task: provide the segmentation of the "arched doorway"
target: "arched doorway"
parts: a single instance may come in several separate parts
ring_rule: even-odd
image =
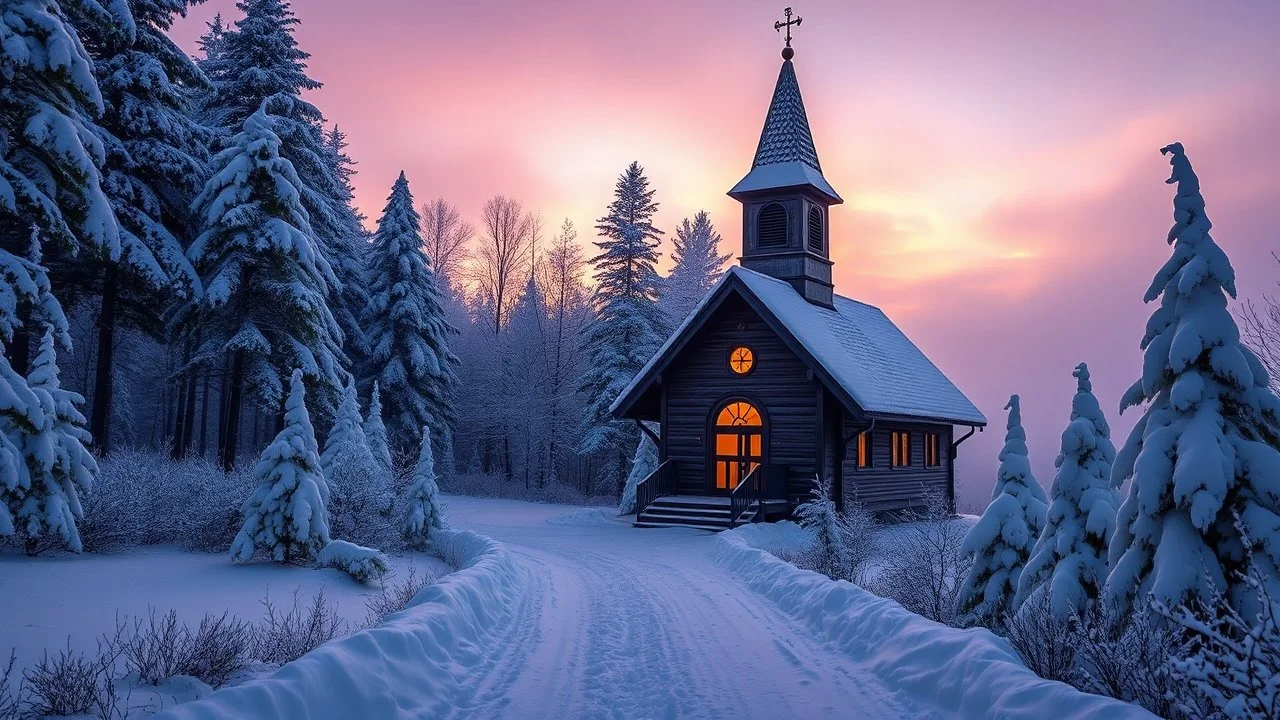
[[[743,399],[733,399],[720,405],[713,415],[710,425],[711,464],[710,468],[709,489],[712,493],[729,494],[756,467],[764,462],[764,438],[765,424],[763,415],[754,404]]]

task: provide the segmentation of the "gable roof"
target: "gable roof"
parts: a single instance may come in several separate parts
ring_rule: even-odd
[[[835,294],[832,309],[807,302],[789,283],[736,265],[727,272],[615,400],[610,410],[619,415],[632,405],[730,292],[737,291],[795,351],[837,396],[868,415],[925,419],[965,425],[986,425],[986,418],[969,400],[879,308]]]
[[[757,190],[806,185],[812,186],[838,203],[843,201],[823,176],[792,61],[784,59],[761,133],[751,171],[728,193],[732,195]]]

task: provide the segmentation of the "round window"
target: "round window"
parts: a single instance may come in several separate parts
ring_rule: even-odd
[[[744,375],[752,370],[754,363],[754,355],[751,349],[744,346],[739,346],[730,351],[729,364],[730,368],[735,374]]]

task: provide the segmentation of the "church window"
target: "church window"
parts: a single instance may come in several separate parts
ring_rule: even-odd
[[[891,434],[892,448],[891,455],[891,463],[893,467],[907,467],[911,465],[911,445],[909,432],[903,431],[893,431]]]
[[[732,349],[729,358],[729,366],[732,372],[739,375],[744,375],[750,372],[754,366],[754,356],[753,352],[750,348],[743,346],[739,346]]]
[[[787,243],[787,211],[780,203],[770,203],[761,210],[758,219],[758,243],[760,247],[773,247],[782,246]]]
[[[821,252],[823,249],[823,215],[821,209],[816,206],[811,206],[808,215],[808,226],[807,231],[808,245],[810,249],[816,252]]]
[[[871,445],[871,432],[863,432],[858,435],[856,443],[856,468],[861,469],[872,468]]]
[[[941,466],[939,439],[939,434],[931,432],[924,435],[925,467],[937,467]]]

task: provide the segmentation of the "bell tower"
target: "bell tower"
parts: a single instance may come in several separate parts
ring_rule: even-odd
[[[823,176],[794,69],[790,32],[792,25],[799,26],[802,18],[792,19],[791,8],[786,8],[786,22],[775,23],[775,29],[787,28],[786,45],[782,52],[783,61],[751,169],[727,194],[743,204],[743,243],[741,261],[743,267],[788,281],[807,301],[831,308],[833,294],[828,215],[830,206],[844,202]]]

